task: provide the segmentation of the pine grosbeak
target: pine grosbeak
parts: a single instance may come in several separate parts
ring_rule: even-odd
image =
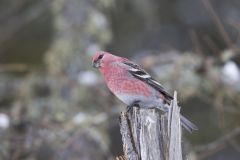
[[[93,57],[92,61],[93,67],[98,68],[104,77],[106,84],[113,94],[123,102],[128,105],[128,108],[135,106],[147,108],[155,108],[159,109],[164,112],[168,112],[168,106],[173,98],[170,94],[166,92],[162,85],[156,81],[146,72],[142,69],[136,64],[125,58],[113,55],[107,52],[102,51],[98,51]],[[190,132],[199,129],[195,125],[185,118],[186,117],[181,116],[181,125],[185,128]]]

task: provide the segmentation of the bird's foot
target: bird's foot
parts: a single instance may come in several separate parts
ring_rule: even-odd
[[[127,106],[127,113],[129,113],[132,109],[134,107],[140,107],[139,104],[140,101],[134,101],[132,104]]]
[[[131,111],[132,107],[133,106],[128,105],[127,108],[126,112],[129,113]]]

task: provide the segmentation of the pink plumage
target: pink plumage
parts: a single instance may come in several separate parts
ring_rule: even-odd
[[[142,68],[136,64],[125,58],[113,55],[107,52],[102,51],[98,51],[93,57],[92,62],[94,67],[99,69],[103,76],[108,87],[114,95],[120,99],[124,103],[131,107],[134,105],[138,105],[139,107],[150,108],[155,108],[159,109],[164,112],[168,112],[168,108],[167,106],[173,98],[170,94],[166,92],[162,85],[156,81],[146,72]],[[188,131],[192,132],[193,130],[197,130],[197,127],[184,117],[182,115],[181,120],[182,124]]]

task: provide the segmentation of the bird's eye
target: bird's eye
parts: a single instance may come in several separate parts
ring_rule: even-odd
[[[98,58],[99,60],[103,58],[103,54],[102,54],[101,55],[100,54]]]

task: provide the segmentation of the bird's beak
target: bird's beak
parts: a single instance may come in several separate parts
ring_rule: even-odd
[[[100,66],[100,60],[94,60],[92,64],[93,67],[95,68],[99,68]]]

